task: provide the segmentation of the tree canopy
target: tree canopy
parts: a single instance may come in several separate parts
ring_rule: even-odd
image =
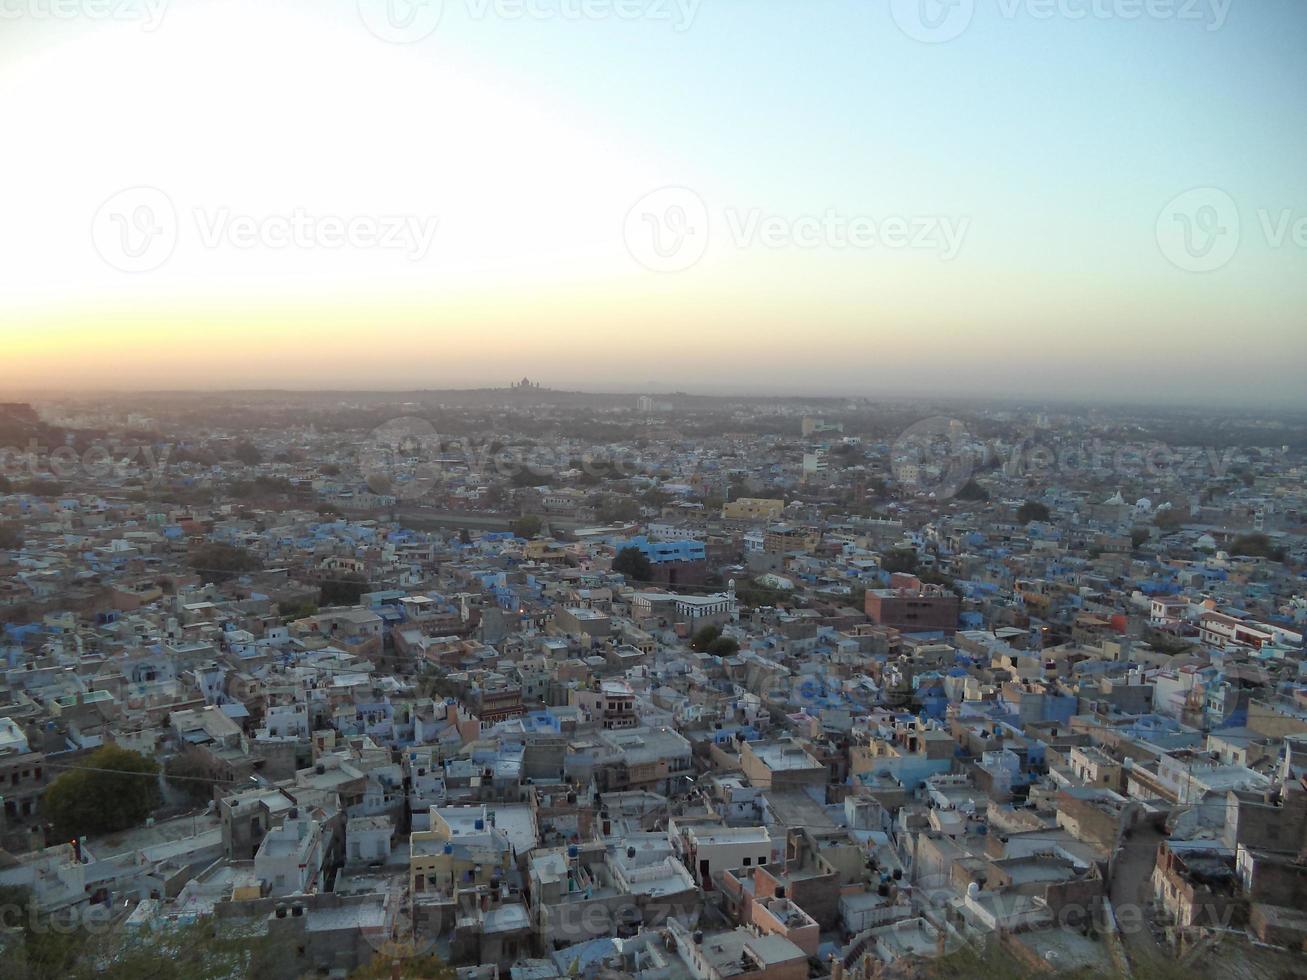
[[[260,568],[260,562],[245,549],[223,543],[212,542],[193,547],[188,556],[189,566],[213,582],[223,582],[246,572],[254,571]]]
[[[19,524],[11,522],[0,523],[0,550],[13,550],[21,548],[24,542],[23,530]]]
[[[74,925],[36,912],[25,889],[0,888],[3,907],[24,910],[6,931],[5,954],[0,959],[0,980],[204,980],[215,977],[290,976],[294,968],[291,949],[248,920],[217,922],[208,918],[158,929],[109,929],[101,919]]]
[[[880,563],[882,570],[892,573],[915,573],[918,567],[918,555],[913,549],[893,549],[885,553],[882,557]]]
[[[608,494],[603,496],[596,509],[598,521],[606,524],[626,522],[637,519],[640,514],[640,504],[634,499],[628,496],[617,494]]]
[[[543,526],[541,518],[535,515],[524,515],[513,522],[511,528],[514,534],[520,537],[529,539],[533,538],[539,534]]]
[[[632,546],[621,549],[615,558],[612,566],[613,570],[637,581],[647,581],[652,578],[653,570],[651,562],[638,548]]]
[[[1234,539],[1230,547],[1230,554],[1239,556],[1266,558],[1273,561],[1280,562],[1284,561],[1286,554],[1285,550],[1274,546],[1268,536],[1262,533],[1251,533],[1241,535]]]
[[[957,500],[971,502],[982,502],[987,501],[991,498],[989,492],[979,485],[974,479],[970,479],[959,489],[955,495]]]
[[[1047,522],[1050,518],[1051,512],[1047,505],[1037,501],[1027,500],[1017,510],[1017,519],[1019,523],[1026,524],[1035,521]]]
[[[218,779],[208,758],[200,751],[191,750],[182,752],[168,760],[164,767],[165,778],[172,787],[198,802],[208,801],[213,798],[213,787],[218,784]]]
[[[339,606],[353,606],[358,604],[362,595],[370,590],[370,584],[364,576],[354,572],[336,573],[332,578],[321,582],[318,604],[320,608]]]
[[[714,625],[708,625],[697,631],[691,639],[691,648],[697,651],[724,657],[731,656],[739,651],[739,644],[735,639],[723,635],[721,627]]]
[[[132,827],[144,821],[159,804],[160,794],[157,778],[159,766],[154,760],[137,752],[111,744],[98,749],[80,763],[79,768],[66,770],[45,789],[43,809],[55,829],[56,837],[67,839],[83,836],[108,833]]]

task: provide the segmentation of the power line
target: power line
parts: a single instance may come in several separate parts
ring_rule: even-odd
[[[180,780],[204,782],[208,784],[217,783],[241,783],[249,781],[256,781],[256,777],[232,778],[173,775],[160,771],[154,772],[96,767],[67,763],[54,763],[44,759],[41,765],[45,767],[73,771],[97,772],[110,774],[148,777],[155,780],[162,773],[168,781]]]

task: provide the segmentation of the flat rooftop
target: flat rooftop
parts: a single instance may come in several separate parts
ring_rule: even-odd
[[[722,827],[690,828],[689,833],[698,846],[755,843],[770,843],[770,836],[766,827]]]
[[[813,769],[825,769],[822,765],[813,758],[799,745],[789,742],[759,742],[747,743],[752,754],[773,771]]]

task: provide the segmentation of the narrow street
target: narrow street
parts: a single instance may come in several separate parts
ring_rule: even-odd
[[[1151,826],[1141,824],[1125,842],[1121,853],[1113,867],[1113,876],[1110,887],[1110,898],[1121,927],[1121,935],[1132,964],[1154,961],[1170,954],[1159,944],[1149,923],[1150,917],[1145,911],[1152,897],[1150,879],[1155,862],[1157,849],[1166,836]]]

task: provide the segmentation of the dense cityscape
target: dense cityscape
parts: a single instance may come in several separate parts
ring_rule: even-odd
[[[526,378],[499,388],[453,391],[48,395],[0,406],[0,594],[3,973],[21,976],[457,977],[461,980],[639,977],[645,980],[867,980],[880,977],[1301,976],[1307,919],[1307,415],[1100,404],[585,393]]]
[[[1307,980],[1307,0],[0,0],[0,980]]]

